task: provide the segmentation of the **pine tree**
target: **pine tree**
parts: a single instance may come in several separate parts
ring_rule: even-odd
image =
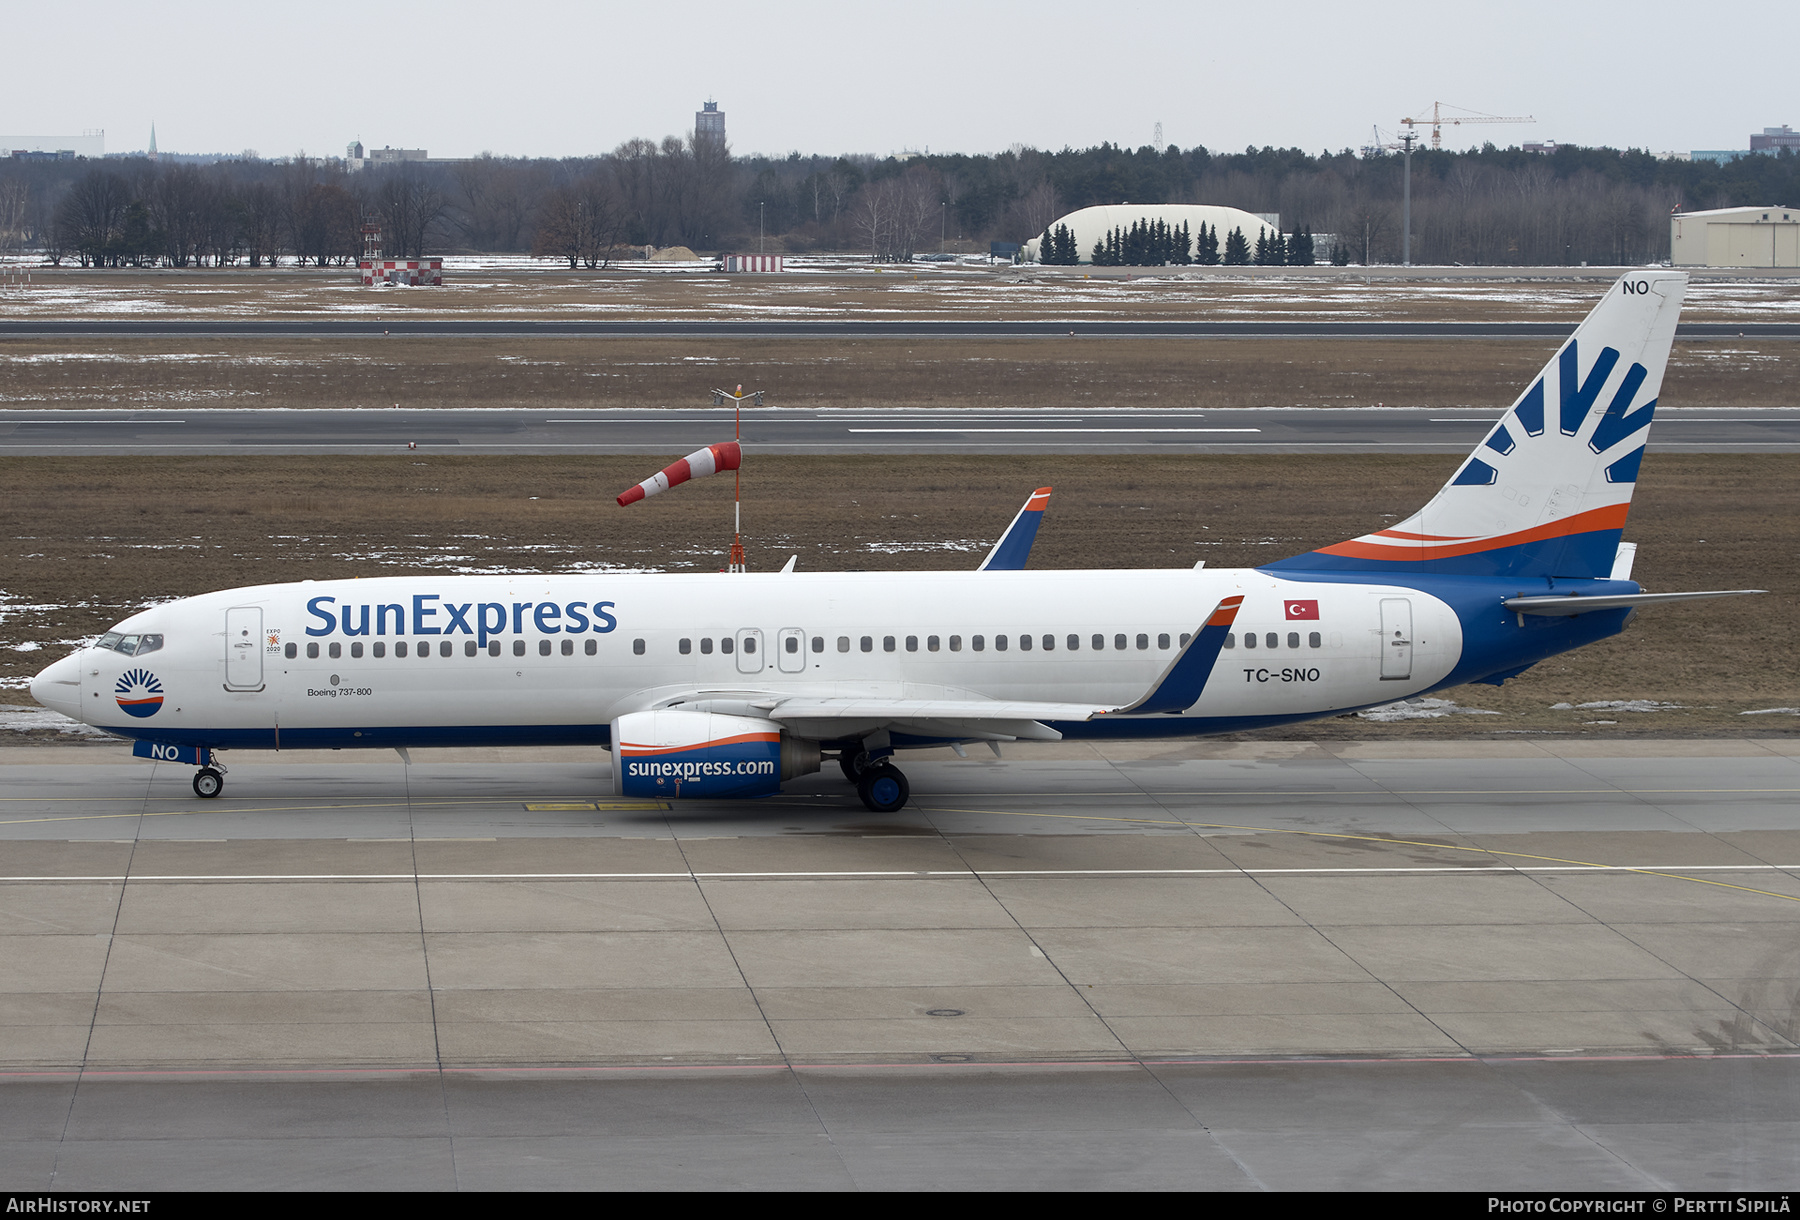
[[[1250,264],[1250,250],[1248,242],[1240,228],[1234,228],[1227,236],[1225,244],[1223,263],[1229,266],[1241,266]]]
[[[1063,265],[1074,266],[1079,264],[1079,250],[1073,230],[1065,225],[1061,225],[1059,239],[1059,254]]]
[[[1188,265],[1191,261],[1192,242],[1188,224],[1184,221],[1180,229],[1172,234],[1172,259],[1178,265]]]
[[[1055,265],[1057,261],[1056,256],[1056,247],[1051,229],[1046,228],[1039,241],[1038,260],[1040,264],[1049,265]]]
[[[1269,246],[1265,230],[1259,228],[1258,236],[1254,251],[1253,261],[1255,265],[1262,266],[1268,265],[1269,257]]]
[[[1269,240],[1269,265],[1285,265],[1288,260],[1288,245],[1283,235],[1277,230]]]
[[[1288,244],[1287,261],[1288,265],[1303,266],[1310,266],[1315,264],[1315,250],[1309,225],[1296,232]]]

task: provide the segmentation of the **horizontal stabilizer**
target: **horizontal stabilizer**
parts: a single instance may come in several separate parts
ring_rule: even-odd
[[[1668,603],[1764,593],[1768,590],[1746,589],[1740,590],[1683,592],[1676,593],[1585,596],[1523,596],[1506,599],[1503,603],[1507,608],[1523,614],[1550,616],[1568,616],[1604,610],[1642,607]]]

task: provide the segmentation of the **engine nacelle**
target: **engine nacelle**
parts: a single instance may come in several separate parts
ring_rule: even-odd
[[[617,795],[662,798],[749,798],[778,793],[783,781],[820,770],[819,743],[786,736],[779,724],[763,719],[675,709],[630,713],[612,722],[613,790]]]

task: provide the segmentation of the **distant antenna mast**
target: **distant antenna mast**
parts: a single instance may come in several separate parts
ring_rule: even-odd
[[[1152,146],[1159,150],[1163,148],[1164,134],[1162,123],[1159,121],[1155,123]]]

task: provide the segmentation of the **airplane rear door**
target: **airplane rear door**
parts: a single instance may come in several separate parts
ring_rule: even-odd
[[[801,629],[789,628],[779,631],[777,657],[779,670],[786,673],[799,673],[805,670],[806,661],[804,633]]]
[[[226,658],[226,688],[233,690],[261,690],[263,685],[262,612],[261,607],[233,607],[228,610],[225,636]]]
[[[1382,680],[1405,680],[1411,677],[1413,646],[1412,614],[1410,600],[1403,598],[1383,598],[1380,603],[1381,633],[1381,655],[1380,676]]]
[[[739,629],[737,633],[737,666],[741,673],[759,673],[764,669],[763,645],[763,632],[759,629]]]

